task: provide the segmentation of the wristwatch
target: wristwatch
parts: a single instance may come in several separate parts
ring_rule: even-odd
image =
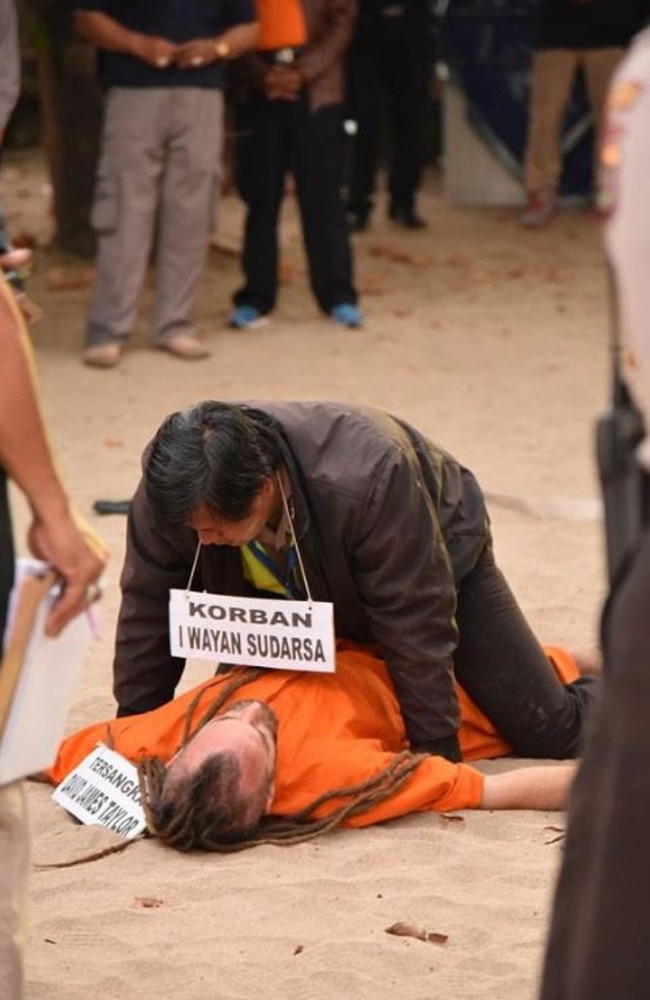
[[[227,59],[230,54],[230,45],[226,41],[217,39],[214,43],[214,50],[218,58],[223,60]]]

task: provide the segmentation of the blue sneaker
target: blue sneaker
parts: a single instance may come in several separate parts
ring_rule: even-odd
[[[363,318],[361,313],[357,306],[351,303],[343,302],[333,307],[329,313],[330,318],[339,325],[351,328],[357,328],[362,326],[363,322]]]
[[[250,329],[265,325],[269,319],[255,307],[251,305],[244,304],[236,307],[229,316],[227,321],[227,325],[232,328],[243,329]]]

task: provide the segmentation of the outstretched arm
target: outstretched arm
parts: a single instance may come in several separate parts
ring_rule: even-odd
[[[498,774],[488,775],[484,777],[483,792],[479,808],[488,810],[511,809],[552,810],[564,810],[567,806],[569,794],[577,768],[577,763],[573,761],[559,765],[542,765],[522,768]]]
[[[103,570],[107,553],[97,538],[79,522],[61,480],[53,458],[40,410],[27,336],[13,305],[6,282],[0,278],[0,353],[2,357],[2,391],[0,395],[0,463],[28,500],[33,518],[28,538],[29,545],[33,553],[51,564],[65,583],[64,595],[54,604],[46,623],[47,634],[55,635],[85,606],[88,585],[95,582]]]

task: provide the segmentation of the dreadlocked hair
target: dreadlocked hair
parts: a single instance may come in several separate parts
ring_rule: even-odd
[[[146,758],[139,766],[141,796],[150,832],[171,846],[184,851],[196,849],[213,852],[229,853],[264,844],[283,846],[308,841],[335,829],[351,817],[360,815],[394,795],[409,779],[428,755],[402,751],[380,772],[360,784],[341,787],[322,794],[302,809],[287,817],[264,816],[254,824],[247,823],[240,803],[229,799],[235,793],[238,781],[238,764],[227,755],[220,755],[223,762],[220,767],[203,772],[214,758],[209,758],[186,789],[180,794],[166,787],[167,772],[164,763],[157,757]],[[215,716],[232,693],[261,674],[262,670],[249,670],[232,681],[212,702],[194,730],[198,730]],[[192,717],[203,692],[199,692],[187,709],[181,747],[185,746],[193,730]],[[323,804],[337,799],[345,799],[325,817],[316,818],[314,814]],[[215,799],[222,796],[229,801],[215,806]]]
[[[208,757],[190,781],[176,782],[170,787],[166,779],[166,770],[160,761],[148,760],[142,767],[149,798],[147,821],[154,833],[167,844],[183,851],[205,848],[204,844],[237,842],[251,835],[264,808],[266,797],[266,790],[254,799],[243,797],[239,790],[241,774],[237,758],[233,754],[224,753]]]
[[[243,798],[239,791],[241,771],[235,754],[223,752],[208,757],[190,780],[170,782],[167,768],[158,757],[145,758],[138,766],[141,797],[149,831],[171,846],[183,851],[200,849],[205,838],[226,843],[244,838],[253,830],[264,807],[267,789],[261,788],[256,798]],[[198,721],[193,718],[206,689],[202,687],[187,707],[179,750],[184,749],[191,737],[215,717],[228,699],[240,688],[259,677],[263,670],[249,669],[238,674],[218,692]],[[227,677],[219,676],[213,683],[222,686]]]

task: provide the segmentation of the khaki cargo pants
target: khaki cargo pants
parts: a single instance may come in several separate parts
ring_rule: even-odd
[[[222,167],[223,95],[220,90],[191,87],[159,88],[113,88],[109,90],[91,221],[97,236],[96,275],[86,331],[87,347],[127,338],[133,327],[153,249],[154,253],[154,288],[150,322],[150,339],[158,346],[179,332],[191,332],[191,318],[214,221]]]
[[[600,125],[609,82],[623,52],[622,48],[613,48],[586,50],[553,49],[537,51],[533,62],[528,136],[524,165],[524,180],[527,193],[549,196],[557,192],[562,166],[561,131],[563,116],[570,97],[575,75],[579,68],[583,70],[589,100],[597,129]]]

